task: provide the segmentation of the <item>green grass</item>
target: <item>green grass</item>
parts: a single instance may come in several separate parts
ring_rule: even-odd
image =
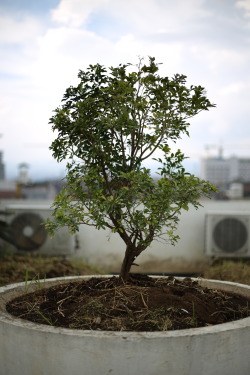
[[[55,277],[72,276],[94,274],[101,274],[105,273],[99,268],[88,264],[80,260],[71,260],[60,257],[39,256],[23,255],[2,255],[0,258],[0,286],[18,282],[25,282],[28,286],[28,281],[41,279],[42,280]]]
[[[229,281],[250,285],[250,261],[237,260],[233,261],[234,260],[222,260],[217,262],[206,270],[203,276],[209,279],[213,279]]]
[[[90,265],[80,260],[68,259],[61,257],[38,256],[24,255],[2,255],[0,258],[0,286],[18,282],[26,282],[28,286],[28,281],[33,280],[42,280],[54,277],[98,274],[102,274],[105,272],[96,266]],[[250,261],[219,260],[204,272],[203,277],[211,279],[223,280],[236,282],[250,285]]]

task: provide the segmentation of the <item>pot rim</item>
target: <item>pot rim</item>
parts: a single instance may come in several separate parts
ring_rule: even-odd
[[[28,284],[25,282],[21,282],[0,287],[0,324],[2,323],[9,324],[29,329],[52,334],[60,334],[87,337],[89,336],[102,337],[119,337],[122,339],[137,339],[144,338],[151,339],[155,338],[192,336],[216,333],[227,331],[232,331],[238,329],[245,329],[246,327],[250,327],[250,315],[249,317],[234,321],[205,327],[191,328],[179,330],[165,331],[144,331],[140,332],[134,331],[105,331],[85,330],[56,327],[35,323],[24,319],[18,318],[8,313],[5,309],[5,304],[15,296],[11,295],[8,299],[8,295],[17,288],[18,293],[16,296],[25,293],[24,287]],[[211,288],[218,289],[243,295],[249,298],[250,296],[250,285],[247,285],[233,282],[209,279],[197,278],[191,278],[192,280],[196,280],[201,286]],[[83,276],[74,276],[60,277],[48,279],[45,280],[46,288],[51,286],[51,284],[59,282],[66,282],[79,279],[87,279],[95,277],[102,277],[107,278],[115,275],[85,275]],[[30,292],[36,289],[38,283],[32,280],[29,284],[29,288],[33,288]],[[168,276],[162,276],[148,275],[151,277],[163,278]],[[185,277],[174,277],[177,279],[181,280]],[[39,281],[43,283],[44,279]]]

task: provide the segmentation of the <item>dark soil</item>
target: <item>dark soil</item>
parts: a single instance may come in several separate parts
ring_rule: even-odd
[[[60,327],[90,330],[127,331],[157,331],[176,330],[189,328],[210,326],[244,318],[250,315],[250,300],[244,297],[223,291],[204,288],[198,285],[197,281],[193,281],[189,278],[180,281],[172,277],[166,278],[153,278],[143,275],[131,275],[127,284],[121,284],[117,277],[105,278],[100,277],[66,283],[45,289],[40,289],[35,292],[26,294],[16,298],[7,305],[7,311],[15,316],[38,323]]]

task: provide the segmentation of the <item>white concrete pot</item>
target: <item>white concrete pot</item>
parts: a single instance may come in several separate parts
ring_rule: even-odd
[[[212,375],[216,374],[225,375],[250,375],[250,317],[233,322],[208,327],[164,332],[122,332],[90,331],[66,329],[37,324],[14,317],[7,313],[5,307],[7,301],[24,292],[24,283],[19,283],[0,288],[0,375],[104,375],[108,374],[119,375]],[[228,282],[201,279],[197,281],[203,286],[234,292],[250,297],[250,286]],[[63,282],[74,279],[72,277],[46,280],[46,287],[59,282]]]

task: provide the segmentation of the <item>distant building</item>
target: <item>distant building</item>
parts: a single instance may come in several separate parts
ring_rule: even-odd
[[[244,191],[249,191],[244,186],[250,185],[250,158],[240,158],[236,157],[226,158],[219,157],[217,158],[207,158],[202,160],[201,167],[201,178],[209,181],[220,189],[220,191],[224,191],[229,188],[232,183],[238,182],[243,184]]]
[[[29,169],[29,165],[26,163],[20,163],[18,167],[19,168],[19,172],[18,181],[20,184],[24,184],[25,185],[31,183],[31,179],[29,177],[29,172],[28,174]]]
[[[18,198],[17,189],[15,181],[12,181],[0,180],[0,199],[14,199]]]
[[[230,162],[228,159],[218,158],[206,158],[208,159],[203,159],[201,163],[201,178],[207,180],[213,184],[217,186],[226,186],[229,182],[230,184]]]
[[[57,192],[56,184],[52,182],[45,182],[43,183],[36,183],[24,185],[20,186],[21,195],[22,199],[39,200],[44,200],[42,199],[50,200],[54,200],[58,191]]]
[[[3,152],[0,151],[0,181],[5,180],[5,166],[3,162]]]
[[[229,159],[230,161],[230,180],[232,181],[236,181],[246,183],[250,182],[250,158],[241,158],[233,157]]]

